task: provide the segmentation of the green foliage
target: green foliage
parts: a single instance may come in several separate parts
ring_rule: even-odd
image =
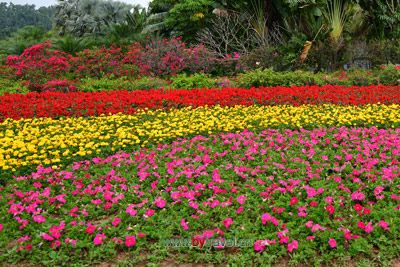
[[[9,37],[3,40],[0,40],[0,53],[9,54],[19,55],[27,48],[37,43],[43,42],[47,36],[45,30],[42,28],[34,26],[26,26],[19,29]]]
[[[217,87],[217,83],[216,80],[205,74],[201,73],[196,73],[196,74],[189,76],[185,74],[178,75],[174,77],[171,77],[172,84],[171,85],[172,88],[181,89],[205,88],[212,88]]]
[[[20,83],[20,82],[4,78],[1,78],[0,81],[0,95],[2,95],[6,93],[20,93],[24,94],[29,92],[28,88]]]
[[[100,91],[117,90],[127,90],[131,91],[138,90],[142,90],[157,89],[165,87],[168,85],[167,81],[161,79],[155,78],[142,77],[142,78],[134,80],[130,80],[125,77],[114,79],[104,77],[99,79],[92,78],[88,78],[82,79],[80,84],[77,86],[79,91],[92,92]]]
[[[361,7],[368,12],[369,16],[370,34],[381,38],[400,38],[400,0],[373,0],[375,1],[367,0],[359,0]]]
[[[187,41],[194,40],[195,35],[203,28],[207,26],[208,21],[212,18],[213,2],[212,0],[183,0],[178,3],[170,10],[166,19],[166,26],[173,28],[176,36],[183,36],[184,40]]]
[[[275,72],[272,68],[264,69],[257,69],[253,71],[247,72],[239,75],[237,79],[237,83],[239,87],[250,88],[250,87],[271,86],[287,86],[316,85],[320,85],[324,84],[321,75],[311,73],[311,72],[302,71],[288,72]]]
[[[400,84],[400,70],[398,66],[392,65],[388,65],[374,70],[362,70],[364,69],[353,68],[346,72],[344,71],[340,71],[332,73],[315,73],[299,70],[292,72],[277,72],[271,69],[258,69],[241,74],[237,78],[237,86],[246,88],[264,86],[290,86],[313,85],[323,85],[328,84],[350,86],[354,85],[359,86],[364,86],[376,84],[393,85]]]
[[[400,65],[396,66],[396,65],[391,64],[389,65],[383,65],[379,70],[375,71],[376,75],[378,79],[381,84],[396,85],[400,85]]]
[[[382,65],[380,64],[400,63],[400,37],[399,39],[387,40],[374,40],[369,42],[368,47],[368,57],[373,65],[373,66]]]
[[[112,25],[110,30],[106,38],[106,39],[109,44],[126,45],[134,41],[139,41],[143,39],[142,32],[145,26],[147,17],[147,11],[139,6],[135,6],[135,7],[131,9],[129,13],[126,15],[126,19],[121,23],[116,24]]]
[[[73,36],[71,35],[65,35],[67,36],[60,37],[54,40],[53,43],[53,47],[58,50],[74,55],[78,52],[93,47],[95,42],[94,39],[86,37],[81,37],[83,38]]]
[[[283,56],[280,52],[278,48],[270,46],[262,46],[241,57],[239,63],[241,65],[246,69],[265,68],[273,68],[276,70],[280,70],[284,69],[285,62],[283,60]]]

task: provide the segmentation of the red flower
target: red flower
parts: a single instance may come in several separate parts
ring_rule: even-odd
[[[297,197],[292,197],[290,200],[290,206],[292,206],[298,203],[298,201],[299,201]]]
[[[330,205],[326,206],[325,208],[330,215],[334,214],[335,213],[335,209],[334,206]]]

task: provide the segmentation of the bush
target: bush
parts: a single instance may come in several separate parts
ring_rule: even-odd
[[[73,92],[77,89],[73,81],[65,80],[49,80],[51,81],[47,81],[43,86],[43,92]]]
[[[29,92],[29,89],[25,86],[20,83],[21,82],[1,78],[0,81],[0,95],[2,95],[6,93],[20,93],[24,94]]]
[[[190,73],[201,72],[211,72],[214,64],[218,59],[202,45],[194,46],[196,47],[187,48],[185,43],[179,38],[174,38],[172,39],[155,39],[150,42],[144,47],[136,43],[130,46],[128,51],[123,60],[124,64],[131,64],[136,65],[139,69],[141,74],[147,76],[164,76],[175,75],[184,72]]]
[[[171,78],[172,83],[171,87],[178,89],[184,89],[205,88],[213,88],[217,87],[217,82],[216,80],[209,77],[208,75],[200,73],[195,74],[190,76],[185,75],[187,74],[182,74]]]
[[[101,47],[103,48],[90,49],[86,49],[81,52],[77,53],[77,56],[73,58],[73,64],[74,74],[78,77],[95,77],[100,78],[112,75],[118,77],[125,76],[129,76],[133,77],[138,74],[138,69],[128,64],[124,64],[123,59],[125,56],[121,48],[117,48],[113,47],[109,48]]]
[[[268,68],[272,68],[276,70],[283,70],[286,64],[282,61],[283,57],[277,48],[268,46],[264,46],[256,49],[252,51],[248,54],[241,57],[239,63],[244,69],[251,70],[261,68],[263,69]]]
[[[400,40],[396,39],[392,40],[381,40],[371,41],[368,45],[368,58],[370,59],[373,66],[377,66],[383,64],[400,64]]]
[[[290,86],[313,85],[322,85],[326,83],[323,79],[321,74],[314,74],[310,72],[303,71],[285,72],[276,72],[271,68],[263,70],[264,69],[257,69],[253,71],[247,72],[239,75],[237,79],[237,85],[240,87],[251,88],[249,87],[272,86]]]
[[[143,90],[158,89],[163,88],[169,86],[169,83],[165,80],[159,78],[147,77],[142,77],[142,78],[135,80],[131,81],[128,89],[126,90]]]
[[[135,80],[130,80],[126,77],[112,79],[105,77],[100,79],[88,78],[82,79],[80,84],[78,86],[78,91],[93,92],[99,91],[118,90],[127,90],[131,91],[138,90],[143,90],[156,89],[164,87],[168,85],[167,81],[161,79],[155,78],[142,77],[142,78]]]
[[[382,65],[380,69],[376,71],[376,75],[378,78],[380,84],[391,85],[400,85],[400,65],[395,65],[391,64],[389,65]]]
[[[7,56],[7,66],[11,68],[15,71],[15,76],[27,81],[26,84],[30,91],[37,91],[39,92],[43,90],[43,86],[47,81],[52,80],[61,79],[69,71],[71,67],[70,63],[71,59],[71,55],[57,51],[51,50],[51,42],[45,42],[43,43],[34,45],[27,49],[19,56]]]

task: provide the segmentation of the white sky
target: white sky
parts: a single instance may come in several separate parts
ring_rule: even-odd
[[[46,6],[55,5],[57,2],[57,0],[6,0],[2,2],[11,2],[15,4],[22,4],[20,5],[27,4],[34,4],[37,8],[42,6]],[[117,1],[124,2],[130,4],[139,4],[143,7],[147,7],[150,0],[119,0]]]

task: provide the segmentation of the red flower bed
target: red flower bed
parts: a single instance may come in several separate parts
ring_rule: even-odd
[[[245,89],[236,88],[218,89],[204,89],[165,91],[161,90],[139,91],[114,91],[87,93],[81,92],[59,93],[61,92],[30,93],[26,95],[8,94],[0,97],[0,120],[7,118],[17,119],[21,118],[44,117],[77,116],[92,116],[104,113],[124,113],[129,114],[133,113],[139,108],[149,108],[153,109],[189,106],[219,105],[224,106],[261,104],[262,105],[288,104],[293,105],[330,103],[348,105],[360,105],[376,103],[388,104],[393,103],[400,103],[400,86],[382,86],[348,87],[327,85],[322,87],[314,86],[288,87],[259,88]]]

